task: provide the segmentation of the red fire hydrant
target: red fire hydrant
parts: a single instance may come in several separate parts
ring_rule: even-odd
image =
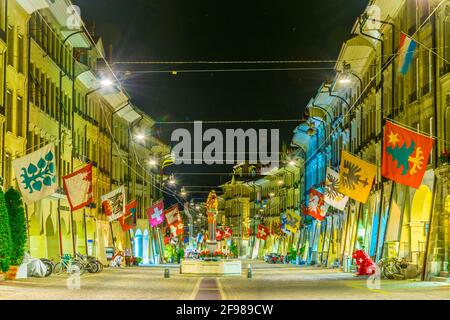
[[[367,253],[362,250],[357,250],[352,254],[352,258],[356,260],[356,265],[358,266],[358,270],[356,274],[360,276],[365,275],[372,275],[375,273],[376,269],[376,265],[372,260]]]

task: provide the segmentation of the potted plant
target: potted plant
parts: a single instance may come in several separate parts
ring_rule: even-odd
[[[17,271],[23,260],[27,238],[26,222],[24,206],[20,193],[16,190],[10,187],[9,190],[5,193],[5,197],[9,219],[10,230],[11,234],[11,255],[10,253],[11,266],[7,276],[11,279],[15,279]]]
[[[9,221],[9,217],[4,193],[2,188],[0,185],[0,272],[6,273],[10,269],[11,261],[10,257],[11,253],[11,235]],[[0,184],[3,182],[0,178]]]
[[[139,266],[142,262],[144,260],[140,257],[134,257],[133,265],[135,266]]]

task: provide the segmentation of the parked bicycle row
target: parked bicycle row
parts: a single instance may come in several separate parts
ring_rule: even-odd
[[[85,272],[92,273],[98,273],[103,271],[103,264],[98,260],[94,257],[89,256],[78,253],[74,256],[67,254],[60,256],[60,261],[56,263],[52,260],[44,258],[40,259],[46,268],[45,278],[53,274],[58,275],[66,273],[71,274],[75,273],[84,274]]]

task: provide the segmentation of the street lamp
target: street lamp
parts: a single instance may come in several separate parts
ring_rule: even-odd
[[[171,175],[169,179],[168,183],[173,186],[174,185],[176,184],[176,181],[173,175]]]
[[[140,133],[138,134],[136,134],[135,138],[137,139],[135,140],[142,141],[145,139],[145,135],[144,135]]]

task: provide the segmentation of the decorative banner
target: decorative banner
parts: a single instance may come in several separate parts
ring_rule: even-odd
[[[323,194],[318,191],[314,189],[311,189],[310,192],[309,202],[308,209],[308,214],[314,218],[318,220],[323,221],[325,218],[329,206],[326,202],[325,204],[325,199],[324,194]]]
[[[202,233],[198,233],[197,238],[197,243],[202,243],[204,239],[203,235]]]
[[[364,204],[366,203],[376,175],[377,170],[376,166],[350,154],[346,151],[342,151],[342,155],[340,173],[340,185],[338,191],[345,195],[349,196],[351,198]]]
[[[403,75],[405,75],[408,71],[414,56],[414,53],[417,47],[417,44],[413,39],[402,32],[400,36],[399,62],[399,72]]]
[[[161,200],[155,204],[151,207],[146,210],[148,218],[149,218],[151,227],[155,227],[161,224],[164,220],[164,205],[163,200]]]
[[[12,161],[12,167],[15,173],[16,177],[23,199],[26,204],[30,204],[45,198],[50,195],[56,192],[58,188],[56,173],[55,152],[55,148],[53,142],[44,147],[23,157],[16,159]]]
[[[72,211],[84,208],[93,202],[92,172],[92,162],[84,167],[70,174],[62,177],[64,189],[68,199],[68,201]]]
[[[126,187],[122,186],[117,189],[101,197],[102,202],[102,206],[104,210],[105,214],[108,218],[110,222],[116,220],[125,214],[125,188]]]
[[[175,237],[183,234],[184,232],[184,225],[182,221],[180,220],[172,224],[169,225],[170,231],[173,237]]]
[[[227,239],[231,237],[233,233],[231,228],[227,226],[225,227],[224,228],[224,235],[223,235],[225,239]]]
[[[222,240],[224,236],[224,232],[220,229],[216,229],[216,239],[217,241],[221,241]]]
[[[282,213],[280,217],[280,227],[282,232],[287,234],[291,234],[291,233],[287,228],[286,226],[287,222],[287,215],[286,213]]]
[[[257,238],[262,240],[266,240],[268,235],[270,234],[270,229],[262,225],[258,225],[258,229]]]
[[[179,211],[178,205],[175,205],[173,206],[167,210],[164,211],[164,212],[168,225],[171,225],[181,221],[181,217]]]
[[[136,199],[125,206],[125,214],[121,217],[118,220],[121,226],[123,231],[126,232],[130,230],[136,225],[135,221],[137,210],[137,203]]]
[[[324,199],[326,203],[342,211],[344,210],[349,199],[348,196],[345,196],[338,191],[340,184],[340,178],[339,173],[330,168],[327,168],[326,180],[325,185],[325,194],[324,192],[325,197]]]
[[[382,163],[382,175],[387,178],[404,185],[414,188],[419,188],[426,170],[433,144],[433,139],[424,135],[416,133],[412,131],[399,126],[391,122],[387,122],[385,128],[384,145]]]
[[[295,234],[299,229],[300,227],[300,223],[301,219],[300,215],[291,210],[287,210],[286,215],[286,219],[284,228],[291,233]]]

